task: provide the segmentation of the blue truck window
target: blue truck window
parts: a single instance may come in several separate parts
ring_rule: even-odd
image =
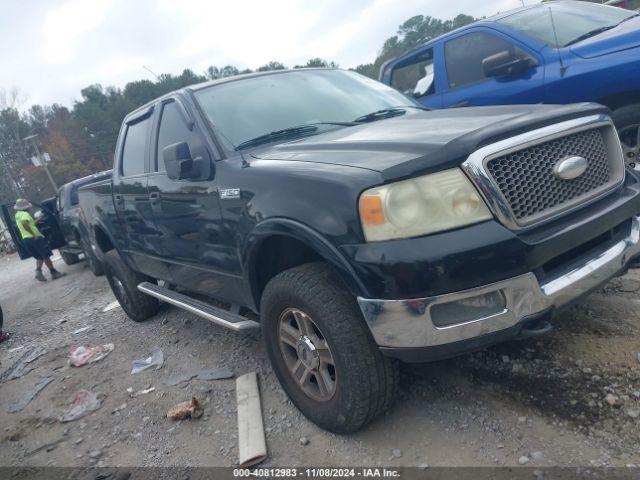
[[[552,46],[567,46],[587,33],[603,28],[611,27],[636,14],[635,12],[584,2],[577,4],[550,3],[515,13],[497,21],[521,32],[543,41]],[[553,24],[551,20],[553,15]]]
[[[150,120],[150,117],[147,117],[142,120],[134,124],[130,124],[127,128],[124,145],[122,153],[122,172],[123,176],[128,176],[145,173],[145,156],[146,144]]]
[[[448,80],[450,88],[457,88],[479,82],[485,79],[482,62],[487,57],[506,51],[526,55],[512,43],[494,35],[483,32],[472,32],[453,39],[445,43],[445,58]]]
[[[186,124],[181,114],[175,101],[173,101],[164,105],[162,110],[156,152],[156,171],[161,172],[165,171],[162,151],[166,146],[181,142],[188,141],[190,137],[191,133]]]
[[[391,86],[404,94],[416,97],[421,97],[435,93],[434,58],[433,49],[428,49],[415,56],[411,59],[409,64],[394,69],[391,82]]]

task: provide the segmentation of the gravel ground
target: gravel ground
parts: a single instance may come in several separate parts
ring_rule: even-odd
[[[341,437],[320,430],[304,418],[286,398],[268,364],[259,334],[236,334],[169,306],[148,322],[135,324],[118,307],[102,312],[114,299],[104,278],[95,278],[82,263],[74,266],[56,265],[70,275],[57,281],[40,284],[33,279],[33,263],[13,257],[0,257],[0,303],[5,313],[5,328],[13,334],[0,350],[0,396],[0,466],[232,466],[238,462],[235,384],[234,379],[207,381],[193,379],[171,387],[169,379],[198,368],[229,368],[237,375],[258,371],[269,455],[263,466],[345,465],[432,466],[580,466],[640,464],[640,300],[640,271],[636,270],[609,283],[554,320],[556,330],[542,339],[514,342],[446,361],[404,367],[400,398],[388,414],[356,434]],[[81,419],[66,423],[58,421],[76,391],[83,388],[101,395],[103,406]],[[67,366],[67,354],[72,345],[114,343],[116,349],[100,361],[78,368]],[[194,396],[204,405],[204,417],[173,422],[164,416],[169,408]],[[131,360],[146,357],[155,346],[162,349],[166,360],[162,368],[131,375]],[[21,412],[9,413],[10,407],[47,376],[53,379]],[[20,378],[5,380],[16,361],[45,352],[26,365]],[[126,389],[137,391],[151,387],[156,390],[131,399]]]

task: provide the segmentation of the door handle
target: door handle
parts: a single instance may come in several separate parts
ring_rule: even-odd
[[[470,106],[470,105],[469,101],[462,101],[460,102],[459,102],[450,106],[449,108],[455,108],[466,107]]]
[[[123,205],[124,203],[124,197],[121,195],[114,195],[114,199],[115,203],[119,205]]]

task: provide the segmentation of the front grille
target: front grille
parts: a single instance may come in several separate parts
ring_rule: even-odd
[[[611,181],[612,173],[602,129],[598,128],[579,132],[545,142],[489,160],[486,164],[486,168],[496,183],[510,207],[517,222],[524,224],[553,211],[562,210],[593,192],[599,191]],[[564,180],[557,178],[553,172],[554,165],[560,160],[572,156],[582,156],[589,162],[586,171],[576,179]]]

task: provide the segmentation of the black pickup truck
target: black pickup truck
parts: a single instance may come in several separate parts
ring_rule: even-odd
[[[101,263],[93,252],[86,235],[82,230],[83,226],[80,221],[79,212],[80,214],[78,191],[80,187],[111,178],[113,172],[109,170],[74,180],[60,187],[57,197],[56,210],[57,224],[67,244],[59,249],[64,262],[69,265],[77,263],[81,254],[85,257],[90,268],[95,275],[103,275],[103,268]]]
[[[566,106],[500,106],[429,111],[396,91],[350,71],[311,69],[246,75],[196,85],[159,98],[126,116],[117,145],[113,178],[79,189],[82,217],[105,265],[107,278],[122,307],[133,320],[142,321],[156,314],[161,299],[236,331],[261,326],[268,356],[284,389],[298,408],[318,425],[335,432],[352,432],[386,410],[398,384],[398,362],[435,360],[510,339],[541,335],[550,329],[549,319],[561,308],[627,268],[640,252],[640,184],[634,171],[625,170],[622,150],[606,108],[591,103]]]

